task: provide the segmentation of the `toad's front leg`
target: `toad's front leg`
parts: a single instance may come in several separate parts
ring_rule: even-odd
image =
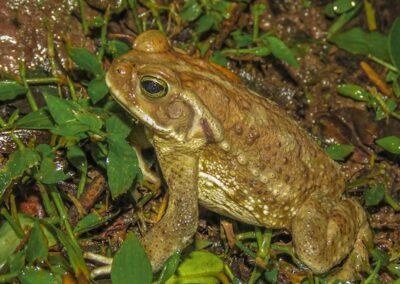
[[[158,159],[165,179],[169,189],[169,194],[168,207],[164,216],[141,240],[147,255],[152,265],[154,272],[159,270],[168,258],[175,252],[183,249],[190,243],[192,238],[196,231],[198,222],[197,178],[198,174],[198,154],[190,151],[177,151],[165,148],[157,152]]]

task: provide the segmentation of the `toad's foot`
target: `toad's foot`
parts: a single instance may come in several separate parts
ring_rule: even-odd
[[[349,257],[342,268],[334,275],[335,279],[339,278],[343,280],[357,280],[360,276],[359,274],[363,269],[368,261],[368,256],[367,247],[369,247],[372,241],[372,235],[368,225],[365,213],[361,206],[354,200],[345,198],[335,201],[331,199],[322,197],[311,197],[300,209],[292,224],[292,231],[294,244],[296,253],[301,261],[305,263],[313,272],[318,274],[325,273],[334,266],[338,264],[350,253]]]

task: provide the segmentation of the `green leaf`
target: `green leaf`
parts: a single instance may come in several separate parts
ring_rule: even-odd
[[[100,226],[106,222],[114,217],[118,212],[114,213],[116,214],[109,215],[105,217],[101,217],[97,212],[94,212],[90,213],[80,220],[73,230],[75,234],[79,234],[78,235],[96,228]]]
[[[52,119],[47,110],[46,110],[42,108],[37,111],[31,112],[26,115],[17,121],[14,125],[19,128],[30,129],[49,129],[53,127],[54,127],[54,123]]]
[[[113,199],[127,191],[131,187],[135,177],[137,176],[140,170],[138,166],[138,162],[136,154],[132,148],[121,136],[113,134],[109,134],[107,138],[109,150],[107,161],[107,170],[108,182]]]
[[[28,90],[26,88],[15,81],[7,80],[3,80],[5,81],[0,81],[0,101],[2,101],[11,100],[15,98],[19,95],[25,94]]]
[[[77,137],[81,139],[83,139],[87,137],[86,133],[85,135],[84,133],[90,130],[89,126],[77,121],[71,121],[71,122],[59,125],[51,129],[51,132],[58,135],[70,137]]]
[[[382,250],[377,248],[372,248],[374,249],[369,250],[370,255],[371,255],[375,262],[380,262],[382,267],[386,266],[389,262],[390,261],[390,257],[389,257],[388,253]]]
[[[15,273],[20,274],[21,270],[25,267],[25,263],[26,251],[24,250],[20,250],[20,251],[10,256],[8,263],[9,263],[9,269],[10,273]]]
[[[42,160],[39,171],[38,172],[35,176],[35,178],[45,184],[53,184],[66,179],[71,178],[62,171],[62,169],[58,169],[55,164],[52,160],[51,158],[44,157]]]
[[[217,0],[219,1],[214,1],[210,2],[211,4],[212,9],[220,13],[225,19],[229,19],[229,18],[231,15],[231,7],[232,3],[231,1]]]
[[[67,153],[67,158],[72,165],[80,171],[83,172],[87,172],[87,161],[86,156],[82,149],[75,145],[70,147],[69,146]]]
[[[255,16],[259,16],[263,14],[266,10],[266,5],[264,4],[255,4],[251,6],[251,11],[253,15],[253,17]]]
[[[336,15],[334,10],[333,9],[333,3],[329,3],[325,6],[324,11],[325,15],[330,18],[334,18]]]
[[[264,277],[267,281],[267,283],[271,283],[272,284],[277,283],[278,279],[278,273],[279,273],[278,269],[274,268],[273,269],[269,271],[265,271],[264,276]]]
[[[342,84],[337,87],[337,91],[342,95],[354,99],[354,100],[367,102],[369,101],[371,96],[366,90],[361,87],[357,85],[351,84]]]
[[[89,129],[90,130],[95,132],[101,129],[103,125],[103,122],[101,118],[97,115],[93,113],[85,111],[81,111],[76,114],[76,119],[81,123],[84,125],[86,125]]]
[[[340,14],[341,14],[355,8],[356,7],[358,3],[356,1],[350,0],[337,0],[332,3],[332,9],[335,13]]]
[[[195,33],[200,35],[201,34],[211,29],[215,23],[215,18],[210,14],[206,14],[202,16],[201,16],[199,20],[196,23],[195,30],[194,28]]]
[[[329,146],[325,149],[326,153],[331,157],[331,159],[338,161],[342,161],[354,151],[354,146],[350,145],[342,144],[335,144]]]
[[[244,34],[241,30],[237,29],[231,33],[231,35],[235,43],[236,48],[240,48],[248,46],[253,43],[252,39],[252,35],[245,33]]]
[[[36,260],[40,261],[44,261],[47,259],[48,253],[48,242],[42,230],[40,223],[36,220],[35,219],[31,232],[30,237],[28,241],[26,254],[26,258],[29,263],[33,263]]]
[[[166,283],[176,283],[177,279],[179,279],[179,283],[219,283],[219,280],[214,276],[223,271],[223,267],[224,265],[221,259],[215,255],[210,253],[206,251],[193,251],[189,256],[189,257],[182,262],[178,269],[178,273],[169,279]]]
[[[377,205],[384,199],[385,193],[385,189],[383,185],[382,184],[376,185],[378,186],[368,188],[364,191],[364,195],[365,205],[368,206],[373,206]]]
[[[400,72],[400,51],[399,53],[400,45],[400,17],[397,17],[392,26],[389,34],[388,45],[389,52],[392,63],[396,66],[397,70],[399,70]]]
[[[355,17],[360,10],[362,6],[361,3],[358,3],[358,4],[355,8],[348,11],[342,14],[329,29],[327,34],[327,38],[329,39],[346,25],[351,19]]]
[[[58,229],[53,225],[45,221],[42,221],[46,226],[51,233],[55,235],[60,242],[67,253],[69,258],[70,263],[76,276],[78,275],[83,278],[89,279],[89,271],[84,260],[82,252],[80,248],[77,244],[75,240],[70,239],[69,236],[62,231]]]
[[[59,124],[68,123],[72,121],[76,120],[75,114],[73,113],[76,113],[81,110],[81,106],[78,104],[74,102],[66,100],[61,99],[55,96],[50,95],[45,93],[43,95],[50,112],[50,113],[55,121],[55,122]]]
[[[97,76],[102,76],[104,73],[102,67],[97,59],[97,57],[91,53],[85,48],[68,48],[68,54],[71,59],[81,68],[84,70],[89,72]]]
[[[376,140],[376,143],[380,146],[385,150],[394,154],[400,154],[400,137],[396,136],[389,136]]]
[[[151,265],[146,255],[144,250],[139,241],[133,233],[129,232],[125,240],[116,254],[113,260],[111,274],[111,279],[113,284],[129,284],[133,283],[150,284],[152,281],[152,270]]]
[[[360,28],[357,27],[331,37],[330,40],[341,48],[353,54],[369,55],[370,54],[383,60],[389,60],[388,44],[388,40],[386,36],[380,33],[376,32],[366,32]]]
[[[107,132],[117,136],[121,136],[119,137],[124,138],[128,137],[129,133],[131,132],[131,128],[125,123],[117,116],[115,115],[111,115],[106,121],[106,128]]]
[[[102,99],[108,94],[109,90],[107,85],[105,81],[105,77],[103,75],[102,77],[93,79],[89,84],[88,87],[88,93],[94,104],[98,102]]]
[[[273,55],[277,58],[283,61],[296,68],[300,68],[300,65],[293,53],[291,49],[289,47],[288,48],[284,42],[277,38],[272,36],[269,36],[265,38],[269,48]]]
[[[185,4],[181,11],[179,12],[179,16],[185,21],[189,22],[193,21],[198,18],[201,14],[202,13],[202,9],[198,2],[195,0],[187,0],[189,1],[185,1]]]
[[[176,252],[171,256],[169,257],[162,270],[159,277],[158,284],[162,284],[166,283],[166,281],[174,275],[177,269],[181,258],[181,254],[180,252]]]
[[[55,275],[46,270],[44,270],[35,266],[35,267],[31,266],[33,267],[26,267],[22,272],[19,277],[21,284],[37,284],[41,283],[52,284],[62,284],[62,280],[60,275]]]
[[[15,232],[11,227],[7,221],[1,225],[0,230],[0,267],[3,267],[14,252],[16,248],[17,248],[21,241],[18,237]],[[25,228],[31,228],[34,222],[32,218],[19,214],[18,217],[22,227]],[[44,233],[48,242],[49,247],[54,245],[57,243],[53,235],[46,229],[44,229]]]
[[[107,52],[111,54],[113,58],[117,58],[131,50],[130,46],[125,43],[125,42],[117,40],[111,40],[107,42]]]
[[[211,61],[222,66],[227,67],[228,61],[228,60],[225,56],[220,53],[222,52],[215,51],[210,58],[210,62]]]

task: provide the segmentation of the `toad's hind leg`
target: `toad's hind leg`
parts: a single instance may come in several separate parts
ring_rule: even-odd
[[[368,262],[368,254],[367,249],[371,244],[372,240],[372,236],[364,210],[355,200],[344,198],[337,201],[333,201],[327,198],[323,198],[312,197],[301,207],[297,215],[293,220],[292,227],[293,240],[296,253],[300,260],[308,266],[313,272],[318,274],[326,272],[331,268],[340,263],[348,254],[349,256],[339,272],[333,277],[343,280],[355,280],[359,278],[358,274]]]

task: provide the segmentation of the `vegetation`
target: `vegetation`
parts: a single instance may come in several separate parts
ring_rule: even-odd
[[[91,246],[94,252],[115,257],[112,265],[111,278],[114,283],[286,283],[282,280],[302,283],[323,283],[330,275],[316,276],[302,270],[285,235],[271,230],[238,225],[232,221],[222,221],[220,227],[213,225],[223,238],[210,229],[204,231],[191,247],[172,256],[159,274],[152,275],[150,265],[134,232],[144,232],[149,223],[156,222],[165,210],[166,197],[160,194],[161,189],[146,187],[136,154],[130,145],[142,135],[135,123],[110,96],[104,77],[111,60],[131,50],[128,39],[109,34],[110,23],[119,21],[125,13],[131,16],[134,34],[150,29],[159,29],[169,35],[183,34],[182,39],[173,41],[176,47],[237,71],[249,62],[261,70],[259,60],[265,60],[286,72],[301,72],[302,59],[310,45],[309,40],[282,39],[274,29],[261,28],[263,20],[271,10],[267,1],[188,0],[184,1],[127,0],[106,8],[100,15],[93,17],[85,15],[86,4],[79,0],[80,21],[87,36],[95,39],[97,44],[95,52],[85,48],[68,46],[68,57],[76,66],[65,71],[54,58],[54,40],[49,31],[48,56],[53,70],[40,73],[27,70],[22,61],[18,77],[6,76],[0,82],[0,100],[6,104],[25,97],[31,111],[21,115],[19,109],[0,119],[0,129],[10,137],[17,148],[4,159],[0,174],[1,225],[0,230],[0,283],[97,283],[95,279],[90,279],[88,263],[83,257]],[[400,120],[398,105],[400,94],[400,17],[393,22],[388,33],[376,31],[376,11],[368,1],[334,0],[324,7],[325,18],[330,19],[330,27],[325,37],[313,40],[313,44],[326,45],[329,50],[340,49],[349,56],[363,61],[361,67],[368,79],[368,83],[348,81],[337,84],[334,95],[340,95],[360,103],[373,114],[375,121]],[[352,179],[348,186],[349,194],[355,193],[369,213],[382,206],[399,213],[399,190],[394,193],[386,187],[389,174],[380,159],[388,159],[385,165],[397,165],[400,152],[400,136],[391,135],[377,138],[372,144],[368,170]],[[382,274],[400,284],[400,246],[387,251],[377,246],[371,253],[371,268],[365,276],[364,283],[380,283]],[[353,155],[359,145],[320,142],[332,159],[346,161]],[[108,190],[95,199],[88,212],[81,204],[85,191],[93,187],[101,173],[106,173]],[[17,134],[22,129],[52,133],[47,143],[36,143],[34,136],[26,141]],[[40,199],[27,205],[43,208],[43,217],[21,209],[21,201],[32,193]],[[126,238],[122,244],[110,235],[113,229]],[[154,167],[154,154],[150,151],[146,157],[147,167]],[[236,13],[245,15],[245,23],[239,23],[231,17]],[[354,20],[362,17],[366,18],[366,26],[354,26]],[[302,1],[304,10],[313,8],[313,1]],[[74,220],[71,208],[75,208],[79,217]],[[38,103],[38,95],[44,99],[44,104]]]

